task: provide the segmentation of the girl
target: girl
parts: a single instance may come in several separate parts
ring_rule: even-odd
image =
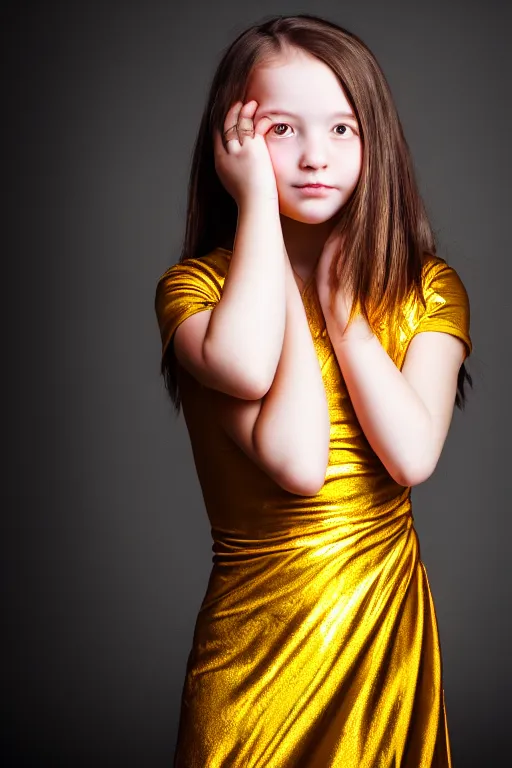
[[[175,765],[179,768],[295,767],[314,768],[444,768],[451,765],[435,610],[413,523],[410,492],[433,473],[446,438],[455,405],[464,405],[465,358],[471,351],[468,296],[457,272],[436,254],[434,239],[415,181],[409,152],[385,77],[367,47],[352,33],[316,16],[275,17],[242,33],[227,50],[217,70],[194,152],[185,240],[180,262],[169,268],[157,282],[156,307],[163,347],[162,372],[177,411],[182,405],[213,536],[213,569],[197,620],[184,686]]]

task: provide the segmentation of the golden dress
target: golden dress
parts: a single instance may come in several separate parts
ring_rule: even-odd
[[[213,567],[197,619],[183,690],[174,768],[450,768],[451,762],[442,677],[442,662],[434,605],[413,522],[410,488],[395,483],[369,444],[359,424],[326,330],[314,279],[310,278],[301,293],[325,386],[331,421],[329,463],[323,488],[314,496],[298,496],[283,489],[249,459],[223,430],[210,403],[211,391],[180,367],[182,406],[213,539]],[[403,305],[392,346],[389,330],[383,325],[379,339],[400,370],[411,338],[420,331],[444,331],[464,340],[467,355],[471,353],[468,295],[457,272],[439,257],[430,256],[423,268],[426,310],[417,299]],[[218,247],[205,256],[173,265],[158,280],[155,305],[164,352],[180,322],[195,312],[214,308],[220,299],[232,252]]]

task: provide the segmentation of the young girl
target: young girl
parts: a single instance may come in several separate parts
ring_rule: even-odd
[[[216,72],[196,144],[190,186],[185,242],[181,258],[157,282],[156,307],[163,347],[162,371],[173,402],[183,409],[213,537],[213,569],[197,620],[184,686],[175,765],[180,768],[329,768],[439,768],[451,765],[442,679],[442,665],[434,606],[413,523],[410,488],[431,476],[443,448],[455,405],[464,405],[465,358],[471,351],[468,296],[457,272],[436,254],[434,239],[414,178],[410,155],[385,77],[368,49],[356,35],[316,16],[275,17],[242,33],[227,50]]]

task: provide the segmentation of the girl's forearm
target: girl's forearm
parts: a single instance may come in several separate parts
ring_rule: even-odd
[[[236,368],[237,375],[247,380],[260,398],[268,390],[274,377],[281,353],[285,327],[285,251],[277,200],[256,199],[245,204],[240,209],[232,257],[225,281],[222,298],[213,311],[205,338],[203,352],[205,359],[209,359],[215,367],[226,370]]]
[[[283,346],[275,377],[270,389],[264,398],[254,431],[254,444],[256,449],[272,467],[282,486],[294,492],[309,495],[316,493],[324,484],[329,455],[330,421],[326,394],[316,353],[301,297],[294,278],[288,258],[285,253],[286,287],[286,320]]]
[[[360,424],[370,444],[392,477],[400,484],[406,486],[414,485],[426,479],[433,470],[431,459],[431,420],[429,412],[422,400],[391,359],[363,316],[359,315],[340,337],[335,321],[326,316],[326,327],[355,411]]]

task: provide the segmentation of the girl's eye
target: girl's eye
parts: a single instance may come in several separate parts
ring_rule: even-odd
[[[290,127],[286,125],[288,124],[280,123],[273,126],[273,131],[275,128],[286,127]],[[275,135],[279,135],[279,136],[283,135],[282,133],[278,133]]]
[[[344,124],[340,124],[335,127],[337,128],[342,128],[344,129],[343,133],[339,133],[338,135],[345,135],[346,132],[349,127]]]
[[[274,131],[275,135],[282,136],[284,135],[284,132],[276,132],[276,129],[283,128],[286,130],[287,127],[289,127],[287,124],[283,123],[273,125],[272,130]],[[343,136],[347,133],[347,129],[353,130],[350,127],[344,124],[338,124],[335,128],[341,128],[344,130],[341,132],[336,131],[338,136]]]

